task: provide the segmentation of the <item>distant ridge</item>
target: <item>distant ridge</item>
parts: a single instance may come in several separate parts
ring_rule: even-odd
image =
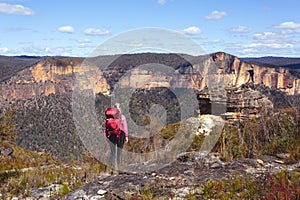
[[[1,82],[9,78],[18,72],[28,67],[32,66],[38,62],[45,59],[59,59],[82,60],[87,59],[91,61],[95,61],[97,65],[97,59],[101,57],[100,61],[105,63],[105,59],[110,61],[120,57],[123,59],[118,59],[114,61],[113,65],[119,65],[121,64],[127,66],[142,64],[145,62],[156,62],[169,65],[175,68],[182,66],[189,65],[189,62],[182,62],[182,58],[186,59],[193,64],[194,61],[198,62],[200,59],[204,59],[208,57],[214,58],[217,55],[227,55],[229,59],[238,58],[242,61],[247,63],[259,65],[265,67],[269,67],[273,68],[282,67],[292,69],[291,72],[298,76],[300,72],[300,58],[286,57],[275,57],[271,56],[261,57],[250,57],[240,58],[234,55],[219,51],[220,52],[211,53],[206,55],[198,56],[194,56],[182,54],[150,53],[127,54],[121,55],[102,56],[94,57],[78,57],[56,56],[30,56],[26,55],[12,56],[6,56],[0,55],[0,82]],[[165,60],[171,58],[172,62],[166,62]],[[119,61],[122,63],[117,63]]]
[[[0,55],[0,81],[3,81],[9,78],[19,71],[31,66],[40,61],[44,57],[34,56],[28,56],[24,55],[18,56],[4,56]]]
[[[281,57],[267,56],[265,57],[258,57],[248,58],[250,57],[243,58],[239,58],[242,60],[247,62],[251,62],[267,64],[272,65],[291,68],[298,69],[300,69],[300,58],[288,57]]]
[[[16,58],[27,59],[39,59],[43,57],[39,56],[31,56],[25,55],[22,55],[18,56],[12,56]]]

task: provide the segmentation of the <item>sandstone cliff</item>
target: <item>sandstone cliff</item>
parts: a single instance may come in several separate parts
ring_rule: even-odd
[[[137,88],[139,89],[144,88],[147,90],[158,87],[173,88],[182,88],[191,87],[196,90],[199,95],[200,108],[202,113],[211,113],[211,100],[212,98],[219,103],[227,104],[227,109],[222,111],[239,112],[245,115],[258,113],[261,107],[272,107],[272,102],[264,95],[260,92],[255,91],[255,87],[243,87],[246,85],[262,85],[269,90],[278,91],[290,95],[296,95],[300,94],[300,81],[299,77],[293,75],[288,68],[277,67],[273,67],[245,62],[235,56],[221,52],[208,55],[195,57],[186,55],[145,53],[119,56],[103,56],[87,59],[54,57],[42,58],[35,64],[22,70],[17,72],[4,81],[0,82],[0,101],[2,105],[19,100],[26,100],[36,98],[45,97],[51,94],[56,95],[71,95],[75,87],[79,86],[82,90],[92,90],[94,94],[100,93],[105,94],[110,94],[116,85]],[[213,91],[218,85],[226,88],[221,92],[214,93]]]
[[[289,69],[280,67],[269,67],[262,65],[244,62],[240,59],[234,56],[222,52],[218,52],[207,56],[192,57],[183,55],[183,56],[172,54],[137,54],[120,56],[105,69],[101,66],[102,58],[98,59],[101,63],[88,63],[89,67],[84,67],[82,64],[84,60],[79,58],[44,58],[37,63],[18,72],[2,82],[0,87],[1,93],[1,97],[9,102],[14,100],[27,99],[39,96],[47,96],[50,94],[62,94],[72,92],[74,88],[74,83],[75,79],[83,89],[91,89],[96,93],[109,93],[118,81],[122,85],[140,88],[165,87],[170,87],[182,88],[190,86],[198,90],[204,90],[207,86],[207,82],[217,83],[221,77],[222,83],[231,88],[235,87],[237,88],[247,83],[262,84],[271,89],[281,91],[287,94],[292,95],[300,94],[300,79],[292,74]],[[154,69],[150,70],[138,67],[150,63],[157,63],[160,65],[170,67],[180,73],[174,75],[162,72]]]
[[[96,95],[96,93],[104,93],[108,91],[109,87],[106,82],[101,73],[97,68],[93,67],[88,68],[81,66],[83,59],[75,58],[47,58],[42,60],[30,67],[22,70],[18,72],[13,76],[8,79],[4,82],[2,82],[0,88],[3,100],[5,100],[9,102],[17,100],[21,100],[30,99],[36,97],[40,97],[47,96],[51,94],[62,94],[71,93],[74,88],[74,83],[77,74],[83,73],[87,76],[82,81],[82,86],[86,89],[92,89]],[[81,81],[79,79],[76,81]],[[88,82],[85,80],[89,80]]]
[[[246,83],[251,82],[255,84],[262,84],[270,88],[275,90],[279,90],[285,92],[290,95],[300,94],[300,79],[295,76],[291,73],[289,69],[281,67],[268,67],[262,64],[261,65],[244,62],[240,59],[234,56],[221,52],[212,54],[212,61],[217,65],[219,69],[219,73],[223,75],[224,79],[229,85],[240,86]]]
[[[250,82],[256,85],[261,84],[273,90],[278,90],[290,95],[300,94],[300,79],[292,73],[291,74],[290,69],[282,67],[251,63],[245,62],[235,56],[221,52],[203,56],[194,57],[186,55],[164,54],[148,54],[126,55],[116,58],[109,68],[105,68],[105,72],[107,80],[111,87],[118,81],[121,80],[121,84],[138,88],[143,87],[157,87],[158,84],[167,87],[185,87],[190,84],[194,89],[202,90],[207,86],[207,82],[216,83],[222,79],[221,82],[228,87],[238,87]],[[179,72],[177,75],[167,74],[162,70],[154,70],[156,67],[161,69],[165,66],[170,67]],[[148,64],[148,69],[144,66]],[[151,63],[157,63],[156,66]],[[175,59],[177,63],[173,63]]]

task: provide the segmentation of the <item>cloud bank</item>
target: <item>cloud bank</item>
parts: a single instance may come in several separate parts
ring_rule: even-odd
[[[33,9],[32,11],[30,8],[25,7],[22,5],[15,5],[4,3],[0,3],[0,13],[16,15],[23,15],[27,16],[34,15]]]

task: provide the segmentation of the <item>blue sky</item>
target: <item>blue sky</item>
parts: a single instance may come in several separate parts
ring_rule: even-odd
[[[299,11],[300,5],[299,0],[178,0],[113,0],[107,1],[99,0],[0,0],[0,55],[40,55],[87,56],[100,44],[122,33],[135,29],[153,27],[168,29],[177,31],[196,42],[208,53],[223,51],[240,57],[279,56],[300,57],[300,16]]]

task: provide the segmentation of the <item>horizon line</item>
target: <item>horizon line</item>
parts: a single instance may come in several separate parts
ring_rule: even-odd
[[[30,54],[8,55],[0,54],[0,56],[7,57],[40,57],[38,58],[47,57],[53,57],[72,58],[91,58],[101,56],[111,56],[130,55],[149,54],[166,54],[164,55],[171,54],[186,55],[195,57],[200,56],[205,56],[220,53],[228,54],[229,55],[240,58],[266,58],[270,57],[277,58],[292,58],[290,59],[296,58],[300,58],[300,56],[285,56],[273,55],[249,56],[239,56],[223,51],[218,51],[214,52],[205,54],[197,55],[193,55],[186,53],[181,53],[165,52],[167,53],[161,52],[136,52],[120,54],[106,54],[94,56],[85,56],[65,55],[34,55]]]

